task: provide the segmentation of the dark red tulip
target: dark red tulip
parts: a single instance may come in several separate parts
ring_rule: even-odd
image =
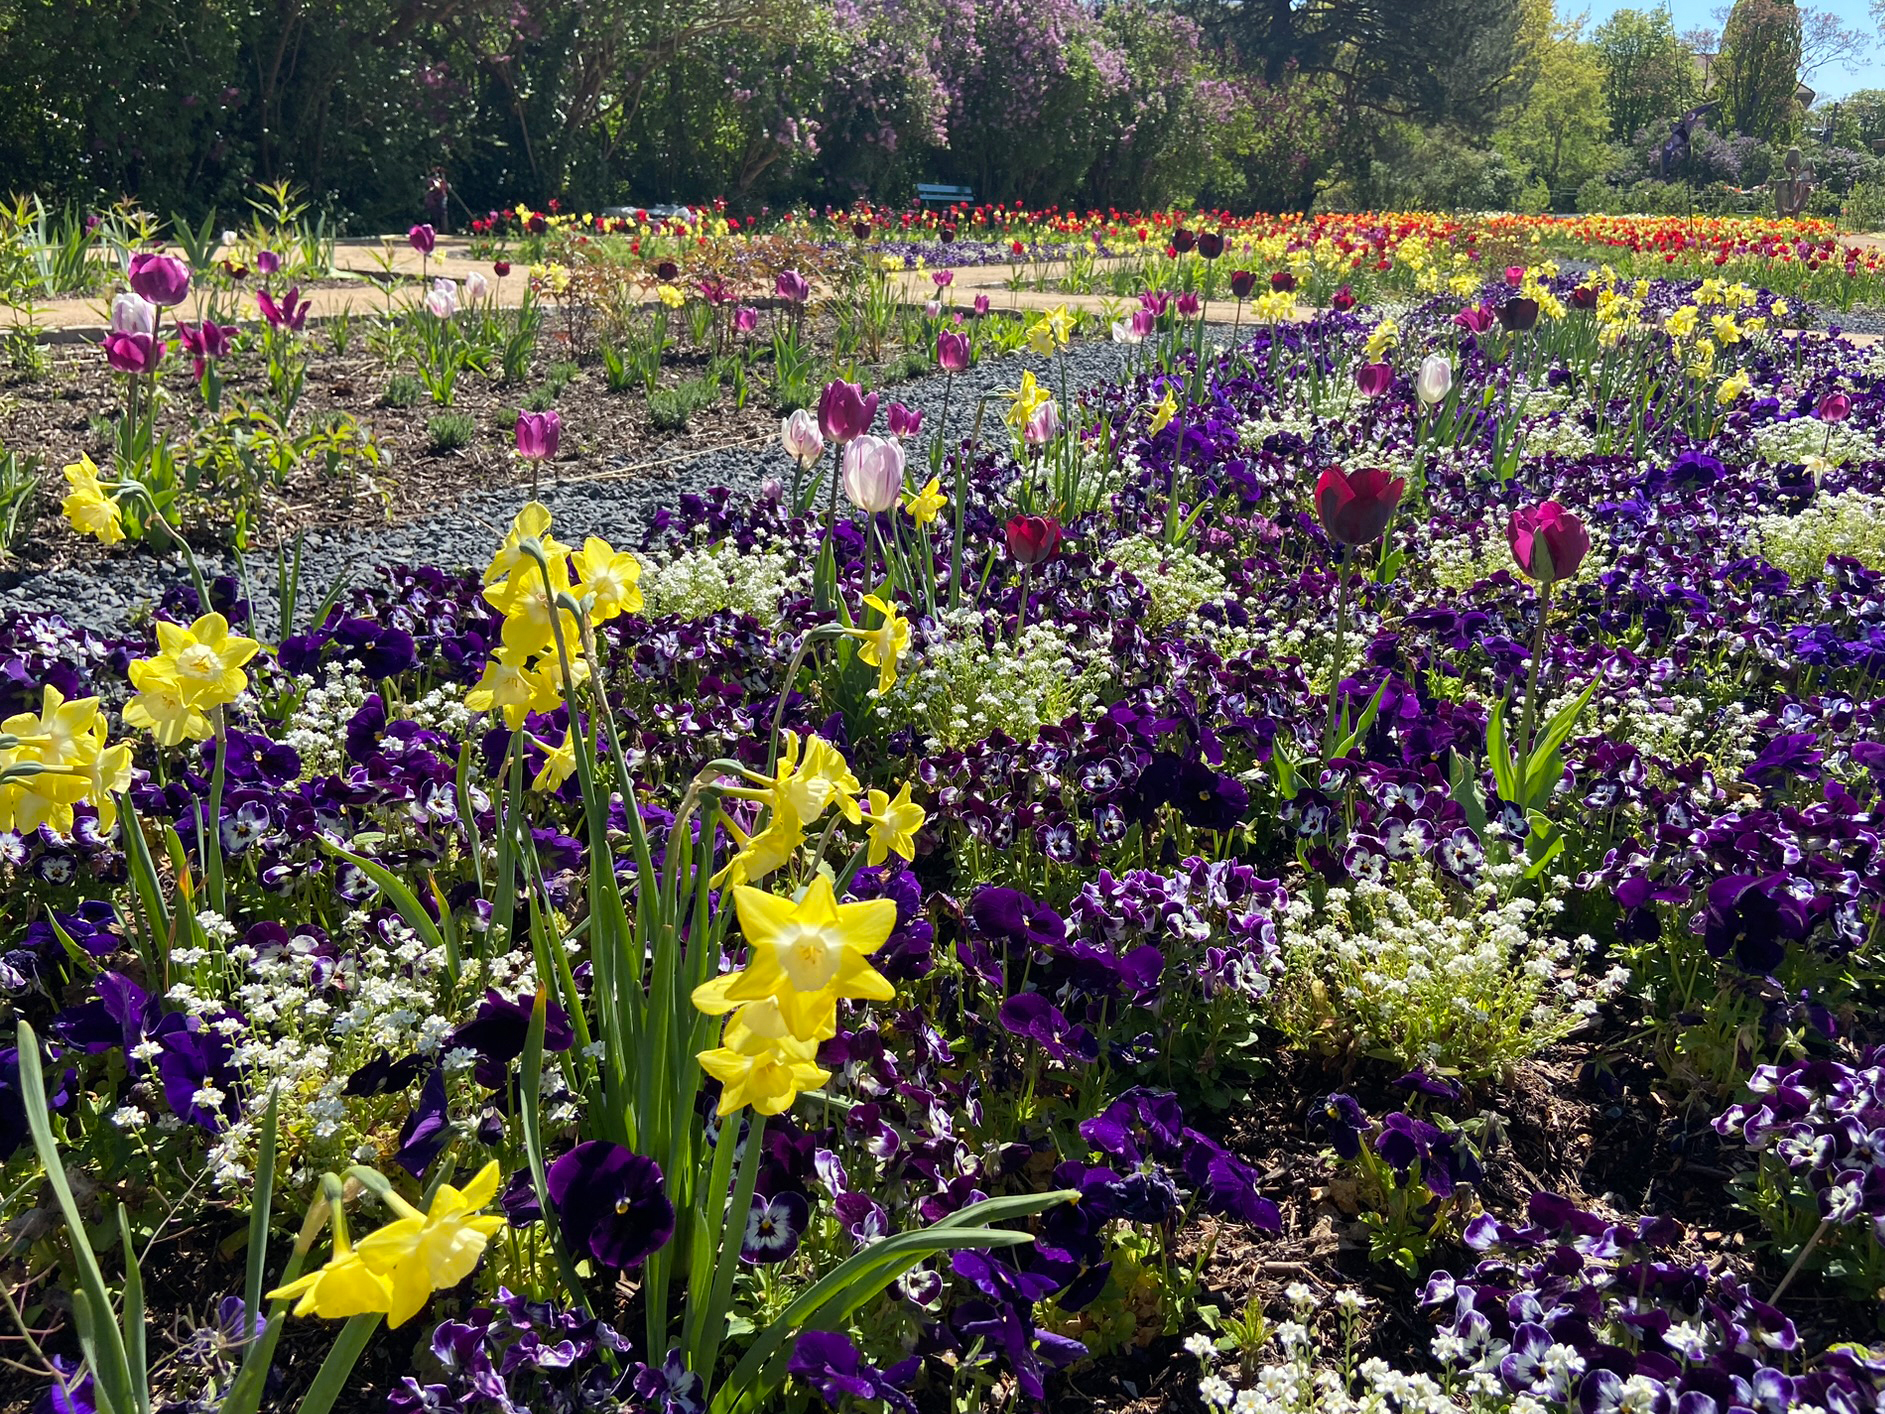
[[[1273,272],[1270,277],[1270,284],[1273,291],[1282,292],[1294,292],[1297,288],[1297,280],[1292,272],[1284,270]]]
[[[1349,287],[1345,285],[1337,290],[1331,298],[1331,307],[1337,312],[1345,313],[1354,308],[1357,302],[1356,298]]]
[[[1051,516],[1018,515],[1009,519],[1006,525],[1006,540],[1010,557],[1021,565],[1031,567],[1050,559],[1058,549],[1062,535],[1060,523]]]
[[[1368,468],[1350,475],[1337,466],[1323,470],[1315,488],[1315,509],[1326,533],[1340,545],[1364,545],[1379,539],[1384,533],[1405,490],[1405,481],[1380,468]]]
[[[1592,287],[1580,285],[1571,291],[1570,302],[1574,308],[1588,311],[1596,308],[1598,301],[1598,291]]]
[[[1503,302],[1499,307],[1497,313],[1500,324],[1509,332],[1523,332],[1531,330],[1537,323],[1540,312],[1539,301],[1526,297],[1513,297]]]
[[[1197,239],[1197,249],[1200,256],[1207,260],[1214,260],[1223,254],[1224,246],[1224,238],[1220,232],[1213,231],[1200,233]]]
[[[656,267],[657,278],[664,282],[671,282],[678,277],[678,267],[673,261],[663,260]]]
[[[1534,508],[1521,508],[1513,513],[1508,523],[1507,537],[1518,566],[1524,574],[1540,584],[1550,584],[1573,576],[1591,548],[1589,533],[1579,518],[1555,501],[1547,501]]]
[[[872,233],[872,225],[869,220],[859,219],[852,223],[852,231],[856,239],[860,241],[868,240]]]
[[[511,270],[511,263],[502,259],[493,263],[493,269],[496,276],[501,279],[507,277]]]
[[[1171,242],[1173,249],[1179,254],[1184,254],[1192,250],[1198,241],[1196,235],[1185,227],[1178,227],[1172,233]]]
[[[1240,300],[1248,298],[1255,289],[1257,278],[1254,273],[1246,270],[1240,270],[1233,273],[1230,279],[1230,286],[1235,297]]]

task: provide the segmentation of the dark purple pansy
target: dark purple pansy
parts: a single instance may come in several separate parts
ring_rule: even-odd
[[[674,1230],[675,1212],[667,1197],[660,1167],[652,1160],[608,1141],[592,1140],[579,1144],[553,1162],[547,1170],[547,1188],[567,1246],[612,1270],[632,1269],[667,1242]]]

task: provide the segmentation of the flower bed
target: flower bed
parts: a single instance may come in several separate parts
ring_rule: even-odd
[[[779,484],[755,500],[687,494],[631,552],[528,505],[475,567],[403,567],[265,638],[235,583],[179,585],[148,632],[111,640],[49,617],[4,624],[7,985],[20,1030],[4,1069],[16,1306],[58,1407],[407,1410],[1130,1407],[1149,1392],[1179,1408],[1873,1410],[1885,1163],[1880,1144],[1876,661],[1885,479],[1885,364],[1843,342],[1785,334],[1787,301],[1731,281],[1635,281],[1522,268],[1388,319],[1365,305],[1205,348],[1202,322],[1149,308],[1116,327],[1128,375],[1076,401],[1062,382],[1072,321],[1049,313],[1026,332],[1051,358],[1004,397],[921,420],[840,379],[784,425]],[[65,512],[108,539],[119,486],[76,476]],[[974,355],[946,329],[938,360],[956,378]]]

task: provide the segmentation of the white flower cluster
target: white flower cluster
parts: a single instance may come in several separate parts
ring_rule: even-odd
[[[1100,688],[1109,680],[1110,666],[1105,645],[1072,642],[1059,625],[1033,624],[1024,629],[1017,644],[996,615],[968,608],[945,612],[924,624],[911,661],[884,703],[888,716],[924,734],[926,751],[960,747],[1000,730],[1021,741],[1032,740],[1042,726],[1059,722],[1076,713],[1095,714],[1101,709]]]
[[[645,565],[640,584],[650,617],[675,615],[692,620],[727,610],[748,614],[764,624],[777,624],[782,595],[808,587],[810,574],[799,558],[778,547],[755,547],[744,552],[730,542],[721,541],[705,547],[684,550],[663,565]]]
[[[1595,437],[1576,418],[1567,416],[1558,419],[1533,423],[1526,428],[1521,446],[1522,454],[1537,459],[1553,454],[1569,458],[1582,458],[1595,455],[1598,449]]]
[[[1833,467],[1885,458],[1885,450],[1872,434],[1849,423],[1830,424],[1812,416],[1803,416],[1765,424],[1753,430],[1751,439],[1756,454],[1769,465],[1804,465],[1816,467]]]
[[[1458,1414],[1469,1406],[1449,1385],[1428,1375],[1403,1372],[1377,1357],[1356,1362],[1358,1318],[1368,1300],[1353,1290],[1338,1290],[1329,1301],[1299,1281],[1285,1292],[1291,1303],[1292,1317],[1272,1325],[1260,1317],[1243,1319],[1244,1331],[1254,1336],[1242,1350],[1236,1379],[1211,1369],[1217,1346],[1207,1337],[1195,1336],[1185,1341],[1185,1349],[1206,1366],[1197,1391],[1208,1409],[1226,1414]],[[1314,1326],[1319,1312],[1333,1305],[1337,1338],[1327,1344],[1318,1339]],[[1493,1401],[1475,1397],[1469,1405],[1474,1411],[1502,1409],[1494,1380]],[[1258,1358],[1274,1344],[1281,1358],[1261,1364]]]
[[[1147,590],[1151,600],[1151,628],[1162,628],[1190,617],[1200,605],[1222,596],[1227,580],[1214,564],[1182,546],[1169,546],[1151,536],[1134,536],[1112,547],[1109,553],[1115,564],[1135,576]]]
[[[294,749],[301,760],[304,777],[316,777],[345,769],[345,728],[367,697],[368,689],[356,666],[330,664],[322,681],[303,674],[295,681],[300,696],[281,736],[282,743]]]
[[[1715,708],[1694,695],[1679,691],[1661,691],[1632,682],[1616,692],[1603,691],[1594,699],[1579,729],[1627,741],[1645,755],[1683,766],[1698,758],[1708,760],[1718,777],[1735,779],[1754,756],[1760,718],[1737,698]],[[1547,713],[1556,711],[1563,701],[1549,704]]]
[[[1501,1069],[1569,1034],[1626,980],[1615,971],[1586,989],[1577,981],[1577,963],[1597,945],[1588,935],[1570,942],[1547,933],[1548,920],[1562,911],[1568,883],[1561,874],[1544,875],[1542,902],[1523,895],[1523,862],[1487,865],[1471,889],[1450,882],[1424,857],[1393,862],[1378,879],[1358,877],[1349,888],[1330,888],[1319,903],[1306,891],[1292,894],[1279,928],[1286,970],[1278,1007],[1284,1028],[1301,1042],[1355,1043],[1413,1065],[1486,1072]]]
[[[1885,568],[1885,498],[1853,490],[1818,496],[1796,515],[1767,515],[1754,522],[1753,539],[1763,557],[1801,584],[1822,578],[1829,555],[1854,557],[1869,568]]]

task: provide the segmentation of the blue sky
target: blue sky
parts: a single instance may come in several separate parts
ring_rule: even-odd
[[[1828,66],[1817,73],[1810,82],[1823,97],[1837,97],[1860,88],[1885,88],[1885,43],[1872,21],[1867,0],[1802,0],[1803,7],[1829,10],[1837,14],[1847,26],[1865,31],[1873,41],[1859,60],[1848,66]],[[1720,28],[1713,12],[1722,6],[1724,0],[1671,0],[1670,8],[1678,31],[1699,27]],[[1587,8],[1593,26],[1619,8],[1651,9],[1656,0],[1588,0],[1588,5],[1576,0],[1558,0],[1559,15],[1569,17]]]

